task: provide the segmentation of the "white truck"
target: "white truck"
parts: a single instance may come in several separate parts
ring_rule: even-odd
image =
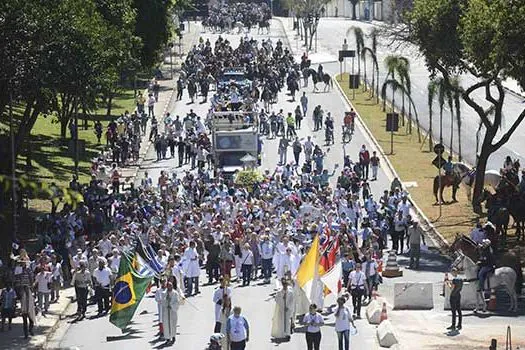
[[[224,112],[213,112],[211,121],[212,141],[212,149],[216,172],[220,172],[226,177],[230,177],[237,171],[243,169],[243,166],[255,166],[259,165],[261,147],[257,125],[250,120],[254,120],[248,116],[253,112],[229,111]]]

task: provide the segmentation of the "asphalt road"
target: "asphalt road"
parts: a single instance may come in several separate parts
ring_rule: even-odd
[[[156,305],[153,299],[148,297],[142,301],[131,326],[132,333],[122,337],[120,331],[111,324],[107,318],[89,319],[97,311],[92,307],[88,313],[88,319],[80,323],[69,323],[65,320],[62,334],[57,333],[53,343],[61,348],[98,349],[112,349],[116,346],[131,349],[158,347],[161,343],[155,342],[157,329],[153,328],[156,311]],[[256,284],[246,288],[234,287],[233,302],[243,307],[243,312],[251,323],[252,333],[248,349],[267,349],[275,347],[286,349],[303,350],[305,346],[304,334],[294,334],[290,342],[278,344],[270,342],[270,332],[273,309],[273,286],[260,286]],[[179,336],[174,346],[177,349],[204,349],[214,326],[212,296],[214,287],[203,286],[201,295],[189,299],[191,303],[181,306],[179,313]],[[349,153],[353,160],[357,158],[359,149],[363,143],[372,151],[372,145],[358,127],[351,142],[342,148],[340,124],[335,127],[335,145],[322,147],[327,153],[324,166],[331,171],[336,164],[343,164],[344,152]],[[305,90],[309,99],[309,111],[313,111],[314,105],[321,104],[324,110],[341,117],[348,108],[336,89],[326,93],[311,93],[311,87]],[[155,182],[162,170],[180,173],[188,169],[187,166],[177,169],[175,159],[168,159],[157,162],[153,147],[151,147],[139,172],[138,180],[146,170]],[[375,348],[375,329],[364,320],[358,320],[357,324],[359,332],[352,340],[356,348],[369,349]],[[168,109],[172,115],[183,116],[192,109],[200,116],[206,115],[208,104],[188,104],[187,94],[182,101],[172,101]],[[264,140],[262,168],[275,169],[278,161],[277,148],[278,140]],[[323,329],[322,349],[334,349],[337,344],[337,338],[333,326],[333,316],[326,315],[326,325]],[[324,131],[313,133],[313,119],[309,117],[303,121],[303,127],[298,132],[300,139],[312,134],[314,142],[324,145]],[[279,95],[277,104],[273,106],[274,110],[293,111],[297,104],[289,101],[290,97],[283,93]],[[382,193],[383,188],[389,187],[390,181],[384,172],[380,171],[378,181],[372,182],[372,190],[377,196]],[[284,33],[281,26],[273,24],[270,36],[274,44],[280,37],[284,42]],[[236,35],[224,35],[236,46],[240,38]],[[209,38],[212,44],[219,35],[202,34],[204,39]],[[293,160],[291,149],[287,157],[289,162]],[[257,40],[268,36],[252,35]],[[331,180],[336,181],[337,173]]]

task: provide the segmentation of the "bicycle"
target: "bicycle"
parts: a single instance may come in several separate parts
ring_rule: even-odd
[[[347,143],[351,142],[353,133],[353,131],[351,128],[344,125],[342,127],[342,141],[343,143]]]

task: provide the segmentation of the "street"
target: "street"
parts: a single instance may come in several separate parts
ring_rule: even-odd
[[[389,311],[389,315],[399,335],[403,349],[437,349],[439,344],[448,344],[449,349],[458,348],[461,342],[464,349],[475,349],[489,343],[490,337],[503,335],[508,322],[513,324],[513,334],[519,336],[517,345],[525,344],[525,321],[521,304],[521,316],[510,319],[495,317],[486,318],[468,317],[465,323],[465,331],[454,337],[447,336],[445,329],[449,320],[449,312],[443,312],[443,298],[439,297],[444,273],[449,268],[450,261],[439,256],[432,250],[422,256],[421,271],[406,270],[403,278],[386,280],[378,292],[393,304],[393,287],[395,282],[426,281],[434,283],[435,309],[430,311]],[[157,338],[157,306],[153,298],[154,287],[152,292],[144,298],[136,312],[128,332],[123,334],[109,322],[108,317],[96,318],[96,306],[89,307],[86,319],[77,323],[71,322],[72,318],[65,319],[48,344],[48,348],[75,349],[95,349],[99,350],[119,348],[128,349],[163,348],[165,343]],[[324,93],[313,93],[311,85],[299,92],[307,92],[309,113],[298,133],[299,138],[305,139],[308,135],[327,152],[325,167],[331,172],[337,163],[342,166],[344,154],[349,154],[353,160],[357,160],[360,147],[364,145],[372,152],[375,148],[358,124],[350,144],[343,145],[341,141],[341,127],[343,114],[350,109],[336,88]],[[246,349],[255,350],[277,348],[295,350],[305,350],[304,328],[299,325],[289,342],[272,343],[270,337],[271,321],[274,308],[273,295],[275,284],[261,285],[256,281],[246,288],[233,283],[232,304],[241,306],[243,314],[250,324],[250,340]],[[204,349],[213,330],[214,322],[212,296],[216,286],[203,285],[199,295],[188,299],[179,309],[178,319],[179,327],[174,349]],[[175,158],[157,161],[155,151],[151,145],[136,177],[138,183],[146,170],[155,184],[162,170],[179,174],[188,169],[187,165],[178,169]],[[335,21],[322,19],[319,32],[320,51],[325,51],[336,58],[340,43],[329,38],[342,38],[348,28]],[[313,132],[311,113],[316,105],[321,105],[324,111],[330,111],[335,120],[334,145],[324,146],[324,130]],[[353,349],[379,349],[376,338],[376,327],[369,324],[364,318],[355,322],[359,333],[351,338]],[[208,104],[189,104],[186,90],[182,101],[171,100],[167,108],[171,115],[184,117],[192,109],[197,115],[205,116],[209,108]],[[324,312],[325,326],[321,328],[322,336],[321,349],[337,349],[337,338],[334,328],[334,318],[332,312]],[[264,137],[262,169],[276,169],[278,161],[278,139],[269,140]],[[423,76],[428,77],[413,63],[413,80],[416,103],[423,111],[426,104],[426,83]],[[393,174],[380,168],[378,180],[371,182],[372,192],[377,199],[390,184]],[[464,111],[464,149],[471,157],[474,151],[471,131],[476,121]],[[271,108],[275,111],[292,112],[300,102],[291,102],[284,89],[279,95],[277,103]],[[272,20],[270,37],[273,43],[280,39],[287,45],[284,29],[280,21]],[[331,60],[322,64],[331,75],[339,71],[339,63]],[[223,34],[236,48],[241,36]],[[212,43],[217,39],[218,34],[202,33],[203,40],[209,38]],[[516,135],[508,144],[516,147],[522,142]],[[400,256],[398,261],[402,267],[408,265],[406,256]],[[66,313],[71,316],[76,311],[76,304],[71,304]],[[249,36],[258,40],[269,37],[257,35],[254,30]],[[340,166],[330,181],[335,185]],[[502,163],[499,158],[493,157],[490,164]],[[288,162],[293,160],[293,153],[289,147]],[[335,303],[329,296],[325,306]],[[201,282],[205,280],[205,275],[202,271]],[[163,120],[157,116],[160,126]],[[301,162],[305,159],[301,153]],[[426,346],[427,337],[430,345]]]

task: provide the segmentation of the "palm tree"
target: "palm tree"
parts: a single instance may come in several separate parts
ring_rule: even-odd
[[[383,88],[389,79],[390,78],[394,80],[395,80],[395,73],[397,70],[398,60],[398,56],[396,55],[390,55],[385,58],[384,62],[387,69],[387,76],[385,77],[385,81],[383,85]],[[386,101],[383,97],[383,111],[387,110],[386,109]]]
[[[458,134],[458,160],[462,162],[462,154],[461,131],[462,124],[461,115],[461,107],[460,103],[462,94],[462,90],[459,77],[454,77],[451,83],[453,90],[453,97],[455,108],[455,114],[457,126]]]
[[[409,69],[410,69],[409,63],[407,58],[402,57],[398,57],[398,63],[396,67],[396,71],[400,79],[401,84],[405,87],[408,92],[410,85]],[[403,126],[405,122],[405,93],[406,92],[402,91],[402,105],[401,112],[403,119]],[[409,122],[409,133],[411,133],[411,127]]]
[[[390,79],[389,79],[384,82],[381,91],[381,97],[385,102],[386,100],[387,90],[390,86],[392,89],[392,112],[394,112],[395,104],[395,94],[398,89],[403,91],[404,87],[399,81],[394,78]]]
[[[449,90],[447,94],[447,99],[448,105],[450,109],[451,120],[450,135],[450,150],[452,151],[453,147],[454,131],[454,122],[455,124],[454,115],[454,95],[456,90],[459,89],[459,81],[457,77],[452,77],[449,81],[449,87],[448,85]]]
[[[429,152],[431,152],[433,148],[433,141],[432,137],[433,127],[433,110],[432,108],[434,100],[436,96],[438,87],[437,82],[436,80],[432,79],[431,79],[428,84],[427,89],[428,98],[429,120],[429,129],[428,133],[429,145]]]
[[[371,39],[371,47],[373,55],[371,55],[374,61],[376,69],[376,74],[377,78],[376,85],[376,90],[377,102],[375,103],[379,103],[379,69],[377,59],[377,51],[378,41],[377,39],[379,35],[379,30],[375,27],[370,31],[369,35]],[[372,91],[374,87],[374,86],[373,82],[372,85]]]
[[[374,53],[375,55],[377,52],[377,42],[378,44],[377,37],[379,36],[379,32],[377,28],[375,27],[370,31],[369,36],[371,38],[372,44],[371,46],[372,50]]]
[[[440,109],[440,133],[439,131],[440,137],[440,141],[439,141],[442,145],[443,141],[443,125],[442,127],[443,115],[444,105],[446,101],[450,101],[451,99],[450,87],[446,85],[448,84],[447,83],[444,78],[440,78],[437,80],[438,92],[438,101]]]
[[[373,69],[376,70],[372,72],[371,93],[372,98],[374,95],[374,90],[376,86],[375,80],[375,75],[379,73],[378,63],[376,55],[371,48],[365,47],[363,47],[362,52],[363,58],[368,53],[372,59],[373,63]],[[379,80],[379,77],[377,77],[377,91],[379,88],[378,84]],[[365,76],[366,74],[366,66],[365,68]],[[379,94],[378,90],[376,94]]]
[[[358,75],[360,75],[361,71],[360,65],[362,49],[364,48],[364,35],[362,30],[360,27],[352,26],[346,31],[346,36],[349,36],[351,32],[353,32],[356,44],[356,49],[358,64]],[[366,86],[366,82],[365,80],[365,84]]]

